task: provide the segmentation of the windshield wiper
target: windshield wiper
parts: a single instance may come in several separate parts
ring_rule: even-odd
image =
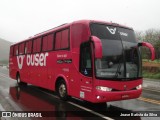
[[[119,58],[118,66],[115,74],[114,78],[117,78],[120,73],[121,76],[121,72],[120,72],[122,64],[121,62],[121,58],[124,58],[122,56],[124,55],[122,54],[123,55]]]

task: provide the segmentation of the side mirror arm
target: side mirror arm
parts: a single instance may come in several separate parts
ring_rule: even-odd
[[[137,46],[144,46],[150,49],[151,53],[151,59],[152,61],[155,60],[155,50],[152,44],[151,44],[147,42],[142,42],[137,44],[139,45]]]

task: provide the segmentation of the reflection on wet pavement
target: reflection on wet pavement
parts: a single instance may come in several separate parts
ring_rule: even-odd
[[[87,102],[81,101],[74,99],[71,98],[68,103],[60,100],[56,97],[54,95],[56,94],[51,91],[46,90],[41,88],[31,86],[16,86],[10,87],[9,94],[10,92],[11,98],[20,106],[23,111],[27,112],[41,112],[43,117],[52,117],[60,119],[69,119],[73,118],[78,120],[81,119],[93,119],[91,120],[97,119],[104,119],[102,118],[98,117],[94,114],[92,114],[89,112],[75,106],[74,105],[75,104],[80,105],[78,106],[84,107],[89,110],[95,112],[104,116],[104,118],[105,120],[105,116],[108,116],[114,118],[112,119],[117,119],[117,115],[118,116],[122,113],[120,112],[127,114],[131,113],[131,111],[116,107],[111,105],[109,106],[106,105],[108,104],[94,104]],[[134,117],[134,119],[139,120],[142,118],[138,117]],[[74,103],[73,105],[71,104],[69,103]],[[122,116],[121,119],[124,119]]]

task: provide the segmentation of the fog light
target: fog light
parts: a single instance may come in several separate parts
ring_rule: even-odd
[[[97,96],[97,99],[100,99],[100,96]]]

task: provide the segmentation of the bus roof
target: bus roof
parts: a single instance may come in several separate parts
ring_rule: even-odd
[[[114,26],[121,27],[129,29],[133,29],[130,27],[126,27],[128,26],[118,24],[116,23],[103,21],[95,20],[77,20],[79,21],[75,21],[70,23],[66,23],[56,27],[50,29],[37,34],[26,39],[22,41],[12,44],[13,45],[18,44],[25,41],[29,40],[34,39],[43,35],[48,34],[61,29],[69,27],[70,25],[79,23],[84,24],[88,26],[89,26],[90,23],[94,23],[105,24]]]

